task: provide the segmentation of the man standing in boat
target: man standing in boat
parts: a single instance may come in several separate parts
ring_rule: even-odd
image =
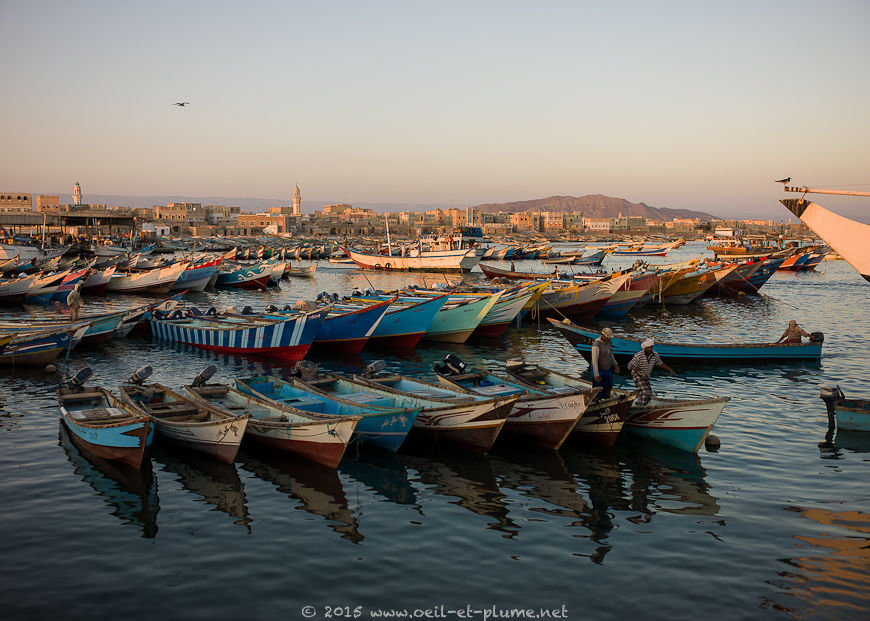
[[[620,372],[620,368],[613,355],[611,341],[614,332],[609,328],[604,328],[601,333],[601,336],[593,342],[591,349],[591,362],[593,378],[593,387],[601,387],[602,389],[596,397],[594,401],[609,398],[613,383],[612,371],[615,370],[618,375]]]
[[[780,343],[784,341],[787,344],[802,344],[802,337],[810,337],[811,335],[800,327],[795,320],[790,320],[789,325],[776,343]]]
[[[643,341],[641,345],[642,349],[634,355],[627,367],[631,373],[639,392],[634,402],[637,405],[645,405],[650,401],[652,394],[650,380],[651,374],[655,366],[661,367],[668,371],[672,376],[676,372],[663,362],[657,353],[653,351],[654,341],[650,338]]]

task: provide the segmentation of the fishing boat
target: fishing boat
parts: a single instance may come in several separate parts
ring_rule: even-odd
[[[119,386],[120,399],[131,408],[150,417],[157,433],[168,441],[185,448],[206,454],[226,463],[233,463],[238,452],[250,415],[246,413],[230,413],[193,400],[160,384],[143,384],[144,380],[151,375],[152,367],[142,367],[126,383]]]
[[[49,260],[63,255],[69,248],[69,246],[65,246],[58,248],[46,248],[43,246],[35,246],[29,245],[0,243],[0,260],[3,260],[18,256],[21,263],[32,263]]]
[[[821,387],[820,396],[829,408],[829,418],[833,417],[839,430],[865,432],[870,431],[870,400],[862,399],[847,398],[838,386],[833,387]]]
[[[754,364],[767,362],[776,363],[800,360],[820,360],[824,337],[822,333],[815,333],[810,342],[798,344],[772,343],[717,344],[705,342],[693,343],[675,343],[656,341],[655,349],[661,358],[669,363],[720,365],[725,364]],[[591,361],[591,348],[594,341],[599,337],[600,333],[583,328],[573,323],[566,323],[549,319],[550,324],[565,336],[587,361]],[[614,335],[611,340],[612,351],[618,362],[627,363],[641,348],[642,339],[637,339]]]
[[[646,439],[686,451],[696,453],[701,447],[724,408],[731,397],[699,400],[673,400],[654,397],[650,402],[643,406],[632,405],[623,428],[624,433]]]
[[[398,301],[391,304],[377,325],[366,343],[366,347],[373,348],[384,348],[405,350],[414,348],[421,339],[448,300],[447,294],[436,297],[403,303]]]
[[[330,350],[345,353],[359,353],[370,337],[393,302],[398,298],[394,295],[391,299],[374,303],[361,308],[341,306],[332,306],[329,310],[311,346],[318,350]]]
[[[104,295],[107,287],[117,269],[117,265],[111,265],[102,269],[92,268],[90,272],[85,278],[82,284],[81,292],[84,294],[99,295]]]
[[[136,469],[141,467],[147,447],[152,444],[154,433],[150,418],[146,415],[127,407],[102,387],[85,388],[84,384],[91,375],[91,369],[85,368],[80,371],[63,387],[57,390],[57,398],[64,426],[68,429],[73,443],[83,450],[100,458],[123,462]]]
[[[269,263],[265,262],[258,263],[250,266],[236,263],[235,264],[225,261],[217,274],[214,286],[221,287],[266,290],[272,269]]]
[[[358,403],[349,399],[326,395],[320,390],[321,386],[311,385],[296,379],[287,382],[274,377],[255,377],[236,381],[236,388],[245,393],[260,395],[274,401],[302,410],[319,414],[360,417],[354,432],[354,438],[358,439],[362,444],[395,453],[399,450],[419,413],[419,409],[399,408],[391,406],[366,403]]]
[[[284,360],[302,360],[317,335],[329,309],[319,309],[274,319],[250,316],[190,317],[171,319],[162,319],[152,316],[149,321],[153,336],[160,340],[186,344],[223,353],[259,355]]]
[[[572,430],[571,437],[579,442],[608,447],[613,447],[619,436],[626,420],[629,408],[634,400],[636,393],[613,388],[609,397],[601,399],[600,394],[594,397],[584,413]],[[537,365],[529,364],[522,361],[512,361],[505,366],[506,373],[515,380],[539,390],[543,388],[551,392],[589,391],[593,390],[592,382]]]
[[[657,296],[662,303],[677,304],[689,304],[698,298],[736,268],[736,264],[727,264],[714,270],[706,267],[692,271],[672,280]]]
[[[64,350],[69,351],[73,349],[88,328],[88,323],[80,323],[53,328],[38,330],[16,332],[13,338],[0,353],[0,365],[17,366],[43,366],[53,361]]]
[[[32,288],[29,289],[26,294],[25,302],[30,303],[49,304],[52,297],[62,282],[71,271],[68,269],[63,271],[49,273],[43,272],[40,278],[38,278]]]
[[[538,300],[536,309],[541,316],[548,317],[592,318],[601,311],[613,295],[619,291],[631,278],[630,274],[615,273],[587,282],[573,282],[553,281]]]
[[[615,291],[594,317],[599,318],[617,319],[626,316],[630,310],[640,305],[644,299],[651,299],[650,291],[660,283],[661,277],[657,272],[634,272],[630,269],[623,272],[629,274],[629,279]]]
[[[404,256],[396,256],[364,253],[350,248],[342,247],[344,251],[353,261],[356,265],[364,269],[377,270],[428,271],[444,271],[469,272],[478,263],[479,259],[474,248],[463,248],[456,250],[422,251],[418,250],[412,250]]]
[[[587,408],[599,391],[598,389],[590,390],[548,390],[545,385],[538,387],[485,371],[470,369],[454,355],[450,355],[435,368],[440,384],[457,391],[483,395],[491,398],[513,396],[518,397],[504,426],[506,432],[518,434],[539,445],[558,450],[584,414]]]
[[[296,267],[292,266],[288,263],[284,273],[284,277],[305,278],[314,278],[317,267],[317,264],[313,264],[309,266],[301,267]],[[350,259],[339,261],[334,261],[331,257],[329,262],[353,263]]]
[[[221,384],[192,384],[184,387],[184,393],[192,399],[201,401],[228,413],[250,415],[245,432],[246,437],[272,449],[289,452],[331,469],[335,469],[342,458],[355,428],[361,417],[353,416],[333,416],[309,412],[250,393],[244,393],[232,387]]]
[[[188,266],[190,262],[179,262],[165,267],[153,269],[141,272],[115,272],[106,287],[105,291],[111,293],[138,294],[163,294],[168,293],[173,285]]]
[[[171,286],[170,291],[184,290],[195,292],[202,292],[209,284],[213,276],[218,270],[222,261],[222,257],[207,259],[203,261],[190,263]]]
[[[457,301],[448,301],[435,316],[423,336],[421,340],[454,343],[464,343],[478,327],[483,319],[504,293],[504,291],[500,291],[487,296],[473,299]]]
[[[37,273],[23,278],[18,278],[0,279],[0,303],[19,304],[24,302],[28,293],[36,284],[41,277],[41,273]]]
[[[71,291],[83,282],[90,269],[89,267],[71,270],[58,286],[55,292],[51,295],[50,300],[55,301],[65,302]]]
[[[384,375],[354,375],[353,381],[375,391],[386,391],[400,398],[397,403],[405,407],[420,407],[420,412],[412,428],[412,434],[428,437],[437,442],[446,442],[480,454],[488,453],[503,427],[517,397],[513,396],[494,398],[466,393],[461,393],[417,379],[394,374]]]
[[[80,340],[82,346],[92,346],[102,344],[111,337],[131,310],[125,310],[97,315],[80,317],[74,321],[63,319],[44,319],[4,320],[0,321],[0,331],[11,331],[19,333],[67,328],[74,328],[85,325],[86,329]]]

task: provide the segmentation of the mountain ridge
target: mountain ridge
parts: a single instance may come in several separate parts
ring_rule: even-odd
[[[592,194],[579,197],[565,196],[556,196],[512,202],[483,204],[476,207],[483,213],[491,213],[500,211],[514,213],[525,211],[581,212],[589,217],[641,216],[654,220],[670,220],[677,218],[722,219],[705,212],[683,209],[675,209],[651,206],[644,203],[632,203],[623,198],[611,197],[600,194]]]

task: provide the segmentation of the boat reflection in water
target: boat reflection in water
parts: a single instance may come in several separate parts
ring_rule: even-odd
[[[263,450],[254,456],[243,448],[239,453],[237,460],[241,467],[259,478],[272,484],[280,491],[302,502],[295,508],[325,518],[328,522],[329,528],[345,539],[357,544],[365,539],[360,532],[357,518],[349,507],[341,481],[336,471],[299,459],[292,458],[276,451]]]
[[[251,522],[242,483],[234,464],[222,462],[204,454],[184,450],[165,443],[153,447],[152,457],[162,466],[162,470],[177,475],[179,483],[184,489],[199,497],[201,502],[212,506],[214,510],[223,512],[234,518],[233,524],[245,526],[250,533]]]
[[[784,565],[774,585],[789,599],[774,601],[772,597],[765,597],[760,607],[789,613],[792,618],[866,618],[870,606],[870,514],[849,510],[835,511],[819,508],[789,507],[786,509],[815,522],[817,535],[794,535],[800,556],[779,559]]]
[[[474,513],[492,519],[487,524],[488,528],[503,532],[505,538],[514,538],[520,527],[510,518],[505,496],[499,489],[488,458],[480,455],[464,452],[456,452],[441,446],[437,452],[429,453],[418,450],[399,453],[399,458],[405,467],[416,471],[416,478],[412,477],[412,481],[425,486],[438,495],[457,498],[450,503],[464,508]],[[421,507],[421,512],[425,512],[425,507]]]
[[[75,473],[94,490],[111,509],[111,514],[115,516],[124,524],[134,525],[141,528],[143,538],[155,538],[158,531],[157,518],[159,507],[157,492],[157,483],[152,470],[150,459],[146,458],[138,470],[120,462],[107,460],[85,452],[73,444],[64,425],[60,422],[59,443],[68,459],[73,465]]]
[[[376,450],[363,451],[358,455],[345,454],[339,465],[339,471],[355,479],[380,495],[389,502],[402,505],[417,505],[417,494],[407,477],[407,471],[396,454]]]

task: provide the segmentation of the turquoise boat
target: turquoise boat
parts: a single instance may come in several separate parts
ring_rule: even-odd
[[[843,431],[870,431],[870,400],[862,399],[847,398],[838,387],[822,387],[820,396],[829,408],[829,422],[834,423],[830,419],[832,414],[836,421],[836,428]]]
[[[362,444],[395,453],[399,450],[420,412],[420,408],[400,408],[388,403],[386,398],[382,403],[357,402],[347,397],[328,396],[303,382],[295,379],[290,382],[269,376],[244,379],[237,379],[235,383],[238,390],[244,393],[262,396],[273,401],[312,413],[347,416],[362,416],[354,431],[353,438]]]
[[[73,442],[86,451],[100,458],[123,462],[137,469],[141,467],[146,449],[153,443],[154,429],[148,416],[138,412],[133,412],[102,387],[84,388],[82,384],[90,375],[90,370],[79,372],[67,387],[57,390],[57,397],[63,422],[69,431]]]
[[[623,427],[623,433],[690,452],[696,453],[703,444],[728,401],[729,397],[701,400],[675,400],[655,398],[645,405],[631,407]]]
[[[786,361],[805,360],[819,360],[821,356],[823,337],[822,333],[815,333],[810,342],[801,344],[769,343],[727,344],[695,343],[673,343],[656,341],[655,350],[666,363],[703,364],[726,364],[730,363],[755,364],[767,362],[781,363]],[[601,333],[582,328],[572,323],[565,323],[548,317],[550,324],[561,332],[574,346],[587,361],[591,361],[591,346]],[[619,363],[626,364],[641,348],[642,339],[637,339],[615,336],[611,340],[612,352]]]

